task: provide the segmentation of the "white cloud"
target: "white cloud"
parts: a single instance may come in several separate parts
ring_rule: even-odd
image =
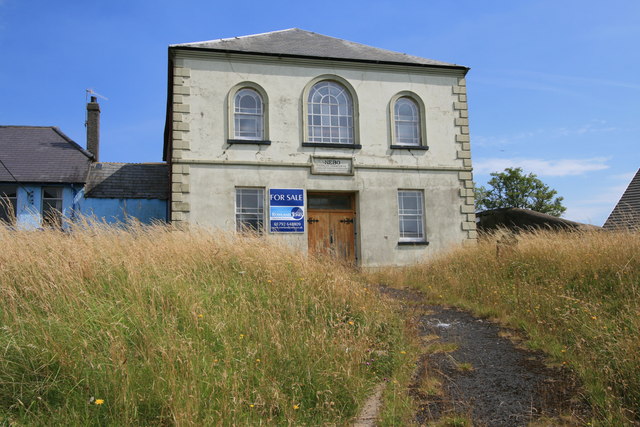
[[[564,204],[567,209],[563,217],[570,220],[597,225],[602,225],[606,220],[626,189],[635,172],[630,173],[618,174],[609,175],[608,179],[618,181],[619,184],[609,186],[593,188],[592,192],[589,198],[575,200],[570,197],[564,200]]]
[[[617,131],[619,128],[608,126],[598,126],[593,123],[588,123],[588,124],[581,126],[573,128],[560,128],[552,131],[551,134],[556,137],[562,137],[574,135],[582,135],[587,134]],[[604,123],[602,120],[599,124],[603,125]]]
[[[497,158],[479,159],[474,162],[474,172],[481,174],[485,174],[502,171],[506,168],[521,167],[527,173],[531,172],[540,176],[566,176],[581,175],[589,172],[607,169],[610,167],[606,162],[610,159],[606,157],[597,157],[585,159],[565,159],[551,160],[520,158]]]
[[[614,180],[618,180],[624,183],[630,183],[633,178],[637,172],[638,171],[633,171],[625,173],[610,175],[612,176],[608,177]]]
[[[473,141],[474,146],[490,147],[493,146],[502,146],[511,144],[518,141],[531,138],[540,133],[540,131],[527,131],[509,135],[495,136],[474,136]]]
[[[503,69],[498,71],[490,70],[486,70],[491,73],[492,77],[488,78],[476,77],[475,81],[484,84],[540,91],[544,91],[576,94],[580,92],[579,88],[587,86],[616,87],[636,90],[640,89],[640,84],[633,82],[598,78],[584,77],[576,75],[569,75],[557,74],[526,70],[510,69]],[[568,88],[568,85],[573,85],[573,88]]]
[[[573,205],[565,203],[567,209],[562,217],[569,220],[587,224],[602,226],[611,211],[607,206],[587,206],[579,204]]]
[[[550,92],[571,95],[579,95],[581,91],[575,90],[568,90],[566,86],[561,85],[554,82],[546,82],[536,81],[533,79],[529,79],[506,77],[488,77],[478,76],[474,78],[474,83],[478,85],[496,86],[497,87],[515,89],[520,89],[533,91]]]
[[[606,220],[626,189],[626,185],[620,185],[604,188],[600,191],[595,193],[590,198],[576,201],[565,201],[565,205],[567,209],[563,217],[575,221],[598,225],[602,225]]]
[[[520,141],[534,138],[539,139],[542,137],[547,138],[565,138],[569,136],[576,136],[598,133],[607,133],[619,131],[619,128],[612,126],[608,126],[606,121],[602,120],[594,120],[587,123],[573,127],[567,127],[544,129],[528,130],[506,135],[496,135],[484,136],[480,135],[474,136],[473,141],[474,146],[490,147],[495,146],[503,146],[515,143]]]
[[[626,189],[628,185],[626,183],[621,185],[611,186],[605,188],[600,192],[594,194],[591,198],[587,199],[581,201],[581,204],[605,204],[613,206],[619,201],[622,195]]]

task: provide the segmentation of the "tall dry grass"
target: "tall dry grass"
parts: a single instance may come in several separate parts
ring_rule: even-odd
[[[545,350],[560,364],[573,368],[583,381],[586,393],[595,410],[598,421],[604,425],[626,425],[640,422],[640,233],[590,231],[569,233],[541,232],[520,234],[515,241],[496,235],[482,239],[477,246],[457,249],[439,258],[405,270],[389,270],[377,279],[418,287],[433,301],[466,307],[480,314],[495,317],[526,332],[532,346]],[[504,242],[498,252],[496,240]]]
[[[368,291],[355,273],[333,262],[308,258],[259,238],[218,235],[202,230],[184,232],[162,227],[132,227],[125,229],[96,226],[68,233],[51,230],[36,232],[0,231],[0,423],[37,425],[202,425],[346,423],[355,414],[366,394],[380,378],[391,375],[399,362],[404,344],[402,325],[385,301]]]

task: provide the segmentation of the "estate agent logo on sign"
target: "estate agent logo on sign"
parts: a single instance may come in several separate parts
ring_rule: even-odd
[[[304,189],[269,189],[270,213],[270,233],[304,233]]]

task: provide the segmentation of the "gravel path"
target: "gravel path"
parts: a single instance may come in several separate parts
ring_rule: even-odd
[[[546,366],[543,353],[521,349],[515,346],[511,340],[505,338],[501,328],[488,320],[475,317],[464,311],[440,306],[422,305],[422,295],[414,291],[382,287],[381,292],[393,298],[405,301],[405,311],[413,311],[419,333],[422,337],[431,337],[431,349],[435,345],[456,350],[445,352],[426,351],[419,362],[412,392],[420,407],[415,420],[421,425],[455,414],[472,420],[474,426],[525,426],[542,417],[550,422],[543,425],[582,425],[581,419],[588,417],[588,409],[579,397],[579,388],[568,370]],[[425,375],[438,378],[442,384],[443,393],[429,393],[419,386]]]

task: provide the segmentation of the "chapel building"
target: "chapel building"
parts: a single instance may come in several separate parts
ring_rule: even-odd
[[[466,86],[466,67],[367,46],[298,29],[169,46],[169,80],[164,155],[171,172],[170,221],[180,226],[189,224],[230,231],[257,232],[268,238],[279,239],[302,251],[331,254],[347,262],[364,267],[411,264],[452,246],[476,241],[476,232]]]

